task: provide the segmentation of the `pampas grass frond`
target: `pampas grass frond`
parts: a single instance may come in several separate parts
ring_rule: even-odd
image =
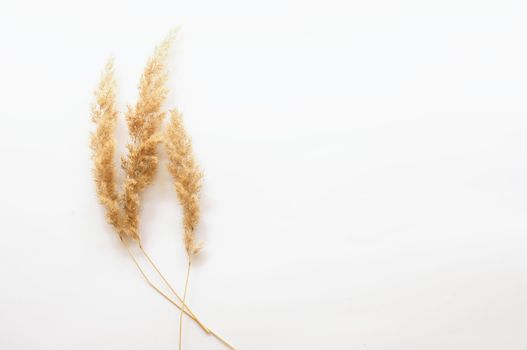
[[[139,221],[140,195],[153,180],[156,173],[158,161],[157,148],[162,139],[159,129],[164,117],[165,113],[161,108],[166,99],[168,89],[166,88],[167,75],[165,67],[165,62],[175,33],[171,32],[165,40],[156,49],[153,55],[148,61],[143,73],[139,86],[139,99],[134,107],[128,107],[126,118],[130,135],[133,140],[127,145],[128,153],[126,158],[122,157],[122,167],[126,174],[123,191],[121,199],[124,213],[124,228],[127,235],[135,239],[140,240],[138,229]]]
[[[97,125],[96,131],[92,134],[91,147],[93,151],[94,173],[98,196],[101,203],[106,209],[107,219],[121,236],[126,236],[139,241],[140,237],[138,229],[139,223],[140,195],[153,180],[156,172],[158,163],[157,148],[162,139],[159,129],[166,113],[161,109],[167,95],[168,90],[166,86],[167,75],[165,67],[165,63],[175,32],[171,32],[163,42],[155,49],[154,53],[147,63],[139,84],[139,99],[134,107],[128,107],[126,116],[131,142],[127,145],[128,153],[126,157],[122,157],[121,166],[125,173],[125,177],[122,194],[119,196],[116,189],[116,172],[113,160],[115,152],[115,140],[113,134],[118,114],[115,105],[115,83],[113,75],[113,62],[109,61],[104,70],[98,87],[95,93],[96,101],[92,108],[92,119]]]
[[[199,194],[201,187],[202,173],[198,167],[193,155],[191,142],[183,126],[181,115],[175,110],[171,110],[171,120],[166,130],[164,143],[169,160],[168,169],[172,176],[179,201],[183,209],[183,226],[184,232],[183,239],[186,251],[189,258],[197,254],[201,248],[201,244],[196,242],[195,235],[195,229],[200,217]]]
[[[165,114],[162,108],[167,96],[167,75],[165,66],[170,46],[175,36],[174,30],[156,49],[147,63],[139,84],[139,95],[136,105],[127,108],[126,119],[131,140],[127,146],[128,152],[127,156],[121,158],[121,166],[125,174],[124,182],[121,194],[117,190],[116,171],[114,160],[116,144],[114,133],[118,113],[116,107],[116,87],[113,70],[113,60],[109,61],[104,68],[99,84],[95,92],[95,101],[92,106],[91,119],[96,125],[96,129],[91,135],[91,146],[94,165],[93,173],[99,202],[105,207],[107,221],[112,225],[146,282],[159,294],[180,310],[180,335],[182,328],[182,315],[185,314],[199,325],[205,333],[213,336],[230,349],[234,349],[227,341],[205,326],[185,303],[191,257],[199,252],[200,245],[195,242],[194,231],[199,219],[199,200],[198,196],[201,184],[201,174],[192,155],[191,143],[183,128],[180,115],[176,111],[171,111],[171,121],[165,136],[165,143],[169,159],[168,167],[173,177],[179,200],[183,207],[184,219],[184,242],[189,262],[183,299],[180,297],[144,249],[141,240],[139,229],[140,196],[147,186],[151,184],[157,171],[158,159],[158,146],[164,140],[160,130]],[[130,249],[127,238],[137,244],[151,266],[178,300],[179,304],[153,283]]]
[[[182,301],[184,305],[186,300],[191,264],[191,259],[194,255],[198,254],[201,248],[201,244],[196,242],[195,237],[195,229],[198,223],[200,215],[199,198],[199,192],[201,188],[202,173],[198,167],[193,155],[191,142],[183,126],[181,115],[177,110],[170,110],[171,118],[166,130],[164,142],[169,161],[168,164],[168,169],[172,176],[179,201],[183,210],[183,227],[184,231],[183,238],[184,244],[188,257],[188,264]],[[183,313],[180,313],[179,338],[179,350],[182,350],[182,337]]]
[[[130,134],[133,139],[146,140],[156,132],[164,117],[164,112],[161,108],[167,96],[168,90],[166,86],[167,74],[165,66],[167,57],[176,32],[172,31],[159,46],[157,46],[153,54],[148,60],[146,65],[138,87],[139,91],[139,97],[136,104],[132,109],[129,105],[126,117]]]
[[[91,135],[91,142],[92,156],[94,163],[94,168],[93,170],[97,193],[100,203],[105,207],[107,220],[116,230],[120,236],[124,233],[122,225],[120,207],[118,195],[116,187],[116,170],[114,165],[115,143],[115,139],[113,134],[118,113],[115,106],[115,93],[116,87],[113,70],[113,60],[109,60],[103,71],[99,85],[95,92],[95,101],[92,106],[91,119],[97,126],[96,130]]]

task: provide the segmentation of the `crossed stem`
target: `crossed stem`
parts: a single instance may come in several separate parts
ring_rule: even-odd
[[[121,237],[121,240],[131,258],[148,285],[152,288],[165,299],[187,316],[199,325],[202,330],[207,334],[213,336],[231,350],[236,350],[230,343],[202,323],[178,294],[162,273],[144,249],[141,243],[139,241],[139,247],[142,252],[150,264],[172,293],[174,294],[181,304],[179,304],[154,284],[150,279],[135,257],[127,243]]]

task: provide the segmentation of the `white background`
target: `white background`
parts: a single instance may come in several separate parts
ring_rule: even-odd
[[[207,244],[191,275],[189,303],[204,322],[242,349],[527,349],[527,2],[502,0],[392,1],[115,1],[50,1],[0,1],[0,156],[0,349],[96,349],[100,350],[177,349],[178,312],[146,286],[103,216],[91,178],[89,105],[103,65],[112,54],[115,58],[121,112],[135,99],[137,83],[145,61],[170,28],[181,25],[180,36],[170,57],[171,94],[166,108],[180,106],[205,176],[202,205],[203,215],[198,234]],[[163,164],[154,185],[144,195],[141,227],[146,246],[181,291],[186,258],[181,242],[181,214],[169,176]],[[184,349],[223,349],[187,320],[184,327]],[[123,152],[126,132],[122,122],[117,136]]]

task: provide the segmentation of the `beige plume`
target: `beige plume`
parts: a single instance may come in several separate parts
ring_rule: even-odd
[[[166,86],[167,76],[165,65],[170,46],[176,32],[171,32],[167,37],[155,50],[154,54],[148,61],[140,81],[138,101],[134,107],[129,107],[126,116],[131,141],[128,145],[128,156],[122,158],[122,167],[126,175],[121,201],[124,213],[124,228],[127,235],[135,239],[140,239],[138,230],[139,222],[140,196],[146,187],[153,181],[157,168],[158,161],[157,148],[162,139],[159,129],[165,114],[161,107],[166,99],[168,90]]]
[[[172,176],[179,201],[183,209],[183,223],[184,233],[183,237],[185,248],[189,258],[198,253],[202,245],[197,243],[195,237],[195,229],[198,223],[200,215],[199,197],[199,193],[201,186],[202,173],[198,167],[193,155],[191,142],[184,129],[181,116],[176,110],[171,110],[171,119],[166,131],[164,143],[169,160],[168,165],[168,169]]]
[[[95,101],[92,107],[91,117],[93,122],[97,125],[96,129],[91,135],[91,142],[92,156],[94,163],[94,167],[93,172],[96,185],[97,194],[100,202],[106,210],[106,216],[108,221],[120,235],[124,234],[123,230],[118,195],[116,187],[116,170],[114,165],[115,143],[114,132],[116,120],[118,115],[115,105],[115,94],[116,86],[113,71],[113,60],[109,60],[103,71],[99,85],[95,92]]]

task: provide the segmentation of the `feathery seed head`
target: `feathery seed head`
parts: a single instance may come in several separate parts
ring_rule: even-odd
[[[123,234],[123,230],[118,196],[115,183],[116,171],[113,161],[115,150],[115,140],[113,135],[117,114],[115,103],[115,81],[113,75],[113,61],[109,60],[103,71],[99,85],[95,92],[95,101],[92,107],[91,119],[97,125],[96,129],[91,135],[91,140],[92,158],[94,162],[93,172],[96,185],[97,194],[100,202],[106,210],[107,221],[113,226],[120,235]]]
[[[163,42],[155,49],[154,53],[147,62],[139,84],[139,97],[134,107],[129,107],[126,113],[126,118],[131,139],[128,149],[127,157],[122,157],[122,167],[125,173],[122,195],[118,194],[116,187],[116,171],[114,163],[115,145],[114,132],[116,120],[118,115],[115,105],[115,82],[113,74],[113,61],[109,60],[102,74],[100,82],[95,92],[95,101],[92,107],[91,119],[97,126],[91,137],[91,146],[93,153],[95,182],[100,203],[105,207],[107,219],[113,226],[120,236],[127,236],[136,240],[140,240],[138,229],[139,223],[140,195],[153,180],[158,165],[157,148],[162,139],[159,130],[165,114],[161,109],[168,92],[166,85],[167,76],[165,66],[170,46],[176,33],[172,31]]]
[[[157,148],[162,139],[158,132],[165,115],[161,109],[166,99],[167,93],[166,83],[167,77],[165,65],[171,44],[174,38],[174,33],[171,33],[155,50],[153,55],[148,60],[139,84],[139,97],[134,107],[128,107],[126,118],[132,142],[128,146],[128,153],[127,158],[122,158],[122,167],[126,174],[121,200],[124,213],[124,224],[125,232],[132,237],[139,239],[138,227],[139,223],[140,195],[153,180],[157,170],[158,159]]]
[[[202,173],[198,167],[192,152],[191,142],[183,126],[181,116],[176,110],[170,110],[171,119],[166,131],[164,143],[169,160],[168,169],[172,176],[179,201],[182,206],[183,212],[183,224],[184,232],[183,241],[189,258],[199,253],[202,244],[195,241],[195,229],[199,221],[200,214],[199,199],[199,192],[201,188]]]

